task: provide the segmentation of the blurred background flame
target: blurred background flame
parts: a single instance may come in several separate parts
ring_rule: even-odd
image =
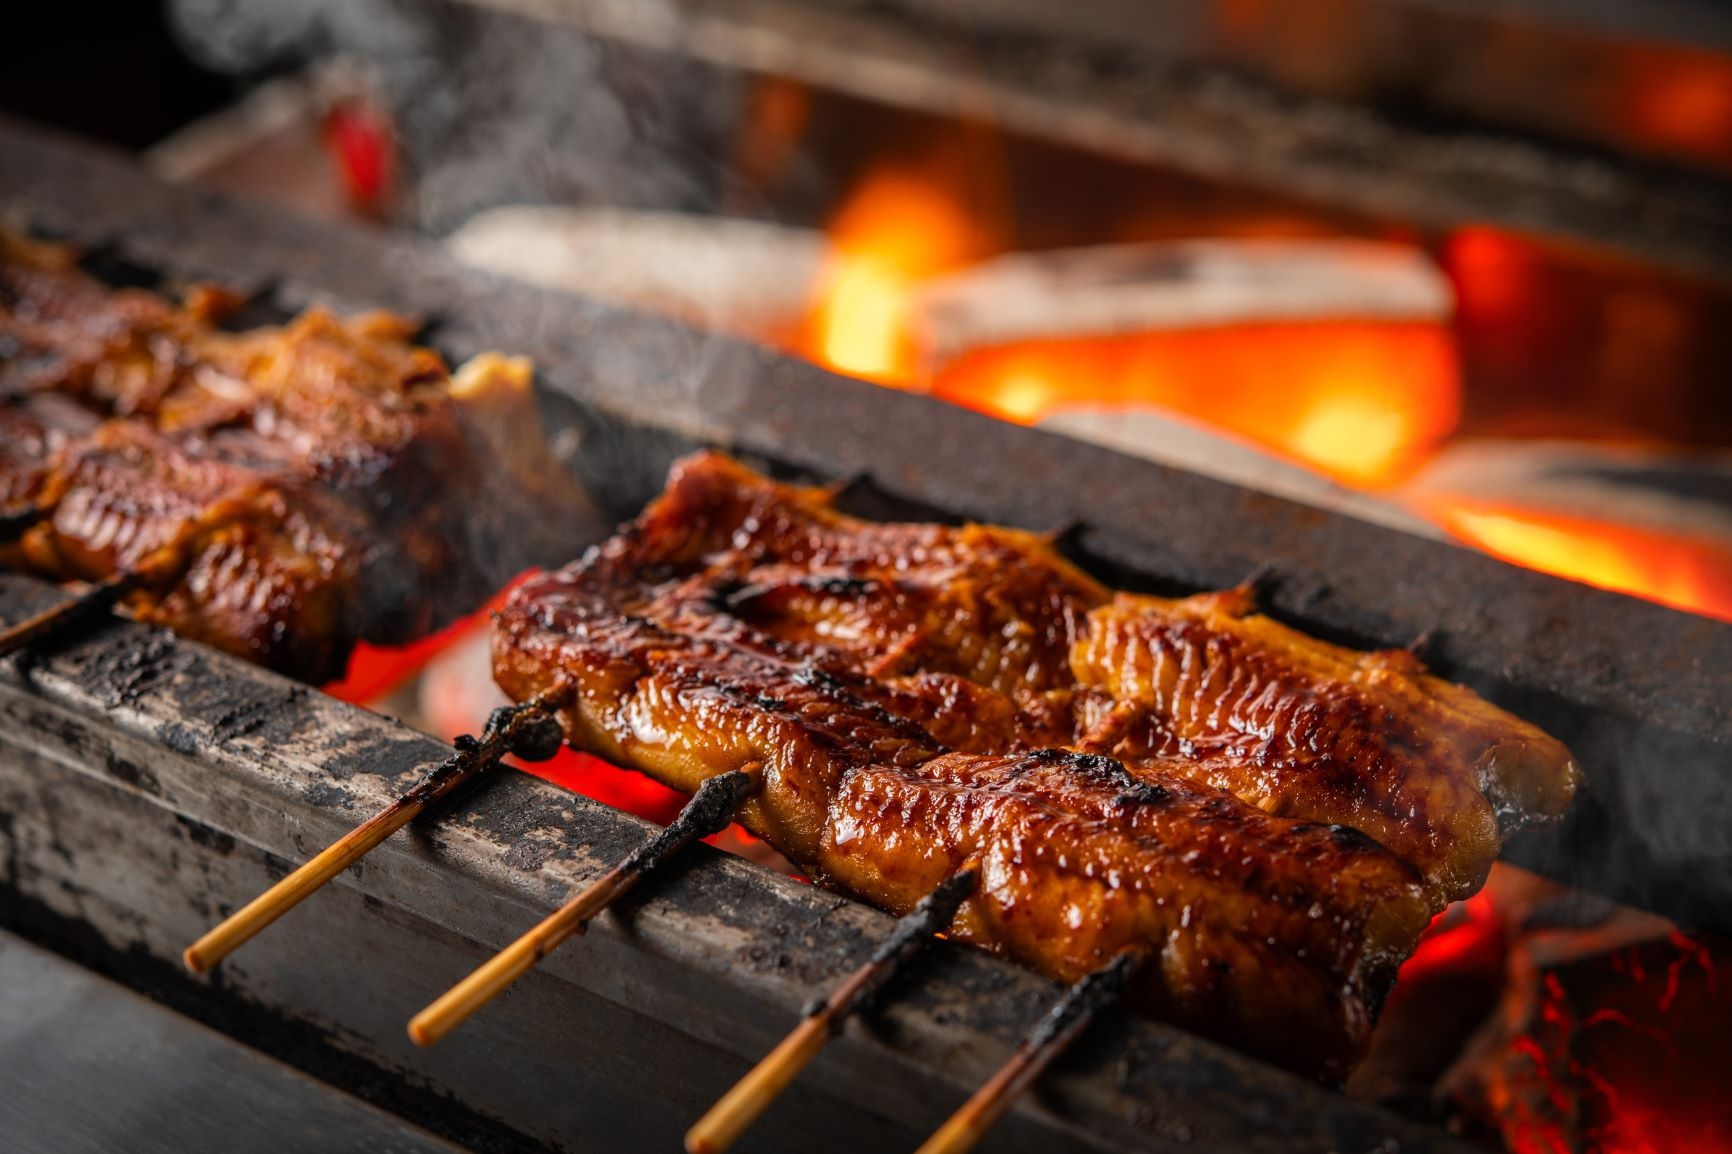
[[[1430,492],[1409,499],[1401,489],[1461,432],[1464,407],[1463,331],[1492,357],[1517,362],[1542,354],[1548,338],[1546,253],[1538,242],[1483,227],[1461,228],[1444,239],[1437,255],[1455,294],[1456,314],[1433,321],[1333,319],[1196,327],[1166,331],[1040,339],[974,349],[936,364],[922,353],[918,298],[933,281],[1006,246],[1006,238],[982,229],[959,191],[908,170],[874,169],[848,195],[827,230],[831,251],[793,349],[827,367],[893,387],[922,391],[1009,421],[1033,425],[1074,409],[1151,410],[1195,422],[1351,486],[1401,502],[1461,542],[1513,563],[1702,614],[1732,620],[1732,551],[1716,540],[1528,506]],[[1665,297],[1610,302],[1624,329],[1605,337],[1602,361],[1633,360],[1636,373],[1663,366],[1683,339]],[[1621,430],[1601,427],[1591,435],[1616,442]],[[1623,430],[1634,443],[1652,439],[1640,429]],[[1714,116],[1716,94],[1696,116]]]

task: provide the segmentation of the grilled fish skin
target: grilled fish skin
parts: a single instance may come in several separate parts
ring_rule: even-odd
[[[1152,953],[1138,997],[1147,1010],[1298,1069],[1339,1078],[1360,1053],[1383,995],[1435,909],[1476,889],[1508,828],[1561,815],[1578,780],[1569,752],[1535,728],[1428,674],[1409,654],[1359,653],[1326,644],[1258,616],[1242,590],[1170,601],[1110,592],[1060,556],[1046,538],[1009,529],[860,523],[835,511],[828,491],[776,484],[715,453],[677,464],[665,492],[615,538],[566,570],[531,580],[507,602],[493,635],[496,680],[519,701],[564,684],[576,693],[561,718],[571,742],[690,792],[707,777],[761,762],[764,785],[742,820],[819,881],[901,913],[951,871],[973,864],[986,880],[953,932],[1068,981],[1125,947]]]
[[[213,323],[231,302],[216,290],[197,290],[181,305],[139,290],[111,290],[80,271],[69,251],[0,235],[0,513],[30,505],[48,515],[15,541],[0,544],[0,562],[51,579],[101,580],[171,547],[182,561],[180,578],[127,598],[133,614],[302,679],[321,682],[340,676],[354,643],[403,644],[470,610],[524,567],[571,555],[584,497],[541,437],[527,362],[484,353],[451,374],[437,353],[413,344],[411,322],[382,312],[344,319],[315,307],[283,326],[228,333]]]
[[[324,681],[341,674],[349,640],[370,630],[381,608],[368,600],[384,589],[368,578],[369,565],[384,571],[405,568],[401,559],[382,555],[390,546],[361,513],[287,469],[261,466],[258,453],[241,453],[235,442],[252,438],[230,434],[222,447],[192,447],[137,420],[111,420],[63,456],[47,489],[53,513],[19,541],[20,567],[35,573],[94,581],[153,562],[178,567],[176,580],[131,594],[125,602],[134,616],[273,668]]]
[[[1038,534],[996,527],[866,523],[834,512],[829,491],[777,485],[719,454],[704,454],[676,465],[666,490],[639,519],[671,567],[708,565],[731,573],[735,585],[726,593],[729,611],[785,638],[841,654],[875,678],[926,672],[955,674],[1014,697],[1072,686],[1069,656],[1090,610],[1110,596],[1105,588],[1064,559]]]
[[[642,528],[615,540],[584,564],[530,580],[508,601],[495,628],[495,677],[519,701],[564,684],[577,691],[560,718],[572,742],[690,792],[710,776],[761,763],[763,786],[741,814],[745,824],[822,882],[901,914],[953,870],[974,864],[984,880],[951,931],[1061,979],[1076,979],[1125,947],[1152,952],[1136,997],[1145,1009],[1299,1070],[1339,1079],[1362,1051],[1383,992],[1430,916],[1424,888],[1414,869],[1352,829],[1272,817],[1224,792],[1150,770],[1139,780],[1110,758],[1054,747],[1004,754],[961,752],[936,739],[909,702],[952,681],[945,676],[880,684],[706,608],[693,580],[669,580],[668,556]]]
[[[876,679],[958,677],[947,722],[950,732],[980,723],[984,693],[999,695],[1020,726],[974,748],[1006,751],[1055,743],[1119,758],[1134,773],[1178,774],[1230,793],[1273,814],[1354,827],[1421,869],[1436,908],[1477,891],[1508,832],[1560,819],[1579,784],[1580,769],[1562,743],[1464,689],[1433,676],[1407,651],[1359,652],[1324,643],[1256,613],[1248,590],[1232,590],[1174,600],[1113,593],[1083,574],[1040,535],[994,527],[870,524],[837,513],[827,491],[776,484],[717,454],[682,461],[639,524],[667,553],[666,565],[700,569],[725,583],[713,606],[809,655]]]
[[[1248,592],[1235,590],[1177,600],[1120,595],[1091,613],[1087,632],[1072,654],[1080,686],[1106,692],[1115,707],[1081,744],[1123,758],[1128,765],[1185,763],[1193,779],[1218,786],[1272,813],[1349,825],[1373,837],[1424,871],[1439,905],[1477,892],[1509,831],[1560,819],[1579,784],[1579,768],[1562,743],[1463,688],[1430,675],[1407,650],[1357,652],[1319,641],[1256,613]]]

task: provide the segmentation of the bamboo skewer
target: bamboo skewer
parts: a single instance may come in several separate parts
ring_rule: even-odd
[[[508,752],[533,760],[545,760],[557,753],[564,740],[555,712],[569,694],[557,689],[521,704],[494,709],[479,740],[467,737],[457,739],[457,752],[390,804],[324,850],[189,946],[182,957],[191,972],[202,974],[383,842],[386,838],[467,781],[490,769]]]
[[[1012,1058],[918,1149],[917,1154],[961,1154],[972,1149],[1059,1055],[1073,1043],[1101,1012],[1116,1002],[1147,955],[1133,949],[1118,955],[1109,963],[1075,983],[1030,1032]]]
[[[692,842],[725,828],[759,782],[756,767],[715,776],[704,782],[671,824],[559,909],[463,979],[412,1019],[407,1030],[414,1044],[425,1047],[436,1043],[504,990],[570,936],[584,932],[588,922],[631,889],[645,876]]]
[[[888,982],[953,920],[961,904],[974,892],[978,874],[967,868],[947,878],[896,924],[868,961],[848,976],[826,999],[807,1006],[803,1021],[689,1130],[684,1141],[689,1154],[720,1154],[736,1141],[852,1016],[869,1008]]]

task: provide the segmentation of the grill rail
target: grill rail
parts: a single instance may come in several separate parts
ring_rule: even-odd
[[[1358,644],[1403,645],[1425,634],[1430,663],[1569,741],[1588,771],[1588,795],[1562,831],[1518,839],[1507,856],[1557,877],[1714,931],[1732,926],[1732,627],[1518,569],[1464,550],[835,376],[765,350],[644,315],[459,270],[427,243],[323,223],[148,177],[124,160],[0,119],[0,217],[183,280],[214,278],[292,309],[315,300],[420,313],[454,359],[495,347],[536,357],[548,409],[582,437],[575,467],[606,514],[627,517],[658,489],[670,461],[699,444],[721,445],[789,476],[870,476],[850,497],[866,515],[967,518],[1045,529],[1069,523],[1078,558],[1117,585],[1170,593],[1231,584],[1262,570],[1272,613],[1322,636]],[[311,1030],[338,1050],[539,1141],[578,1144],[629,1134],[667,1144],[797,1019],[800,1008],[856,965],[891,923],[873,911],[706,853],[631,901],[440,1051],[423,1055],[402,1034],[407,1013],[643,840],[641,822],[510,774],[391,843],[225,970],[219,993]],[[167,959],[216,919],[395,794],[450,748],[175,638],[118,624],[38,666],[27,683],[0,675],[0,913],[92,931],[112,958]],[[1447,1140],[1156,1024],[1136,1022],[1105,1029],[1050,1081],[1065,1120],[1026,1109],[1002,1133],[1008,1149],[1097,1148],[1361,1149],[1395,1136],[1406,1150],[1451,1149]],[[802,1149],[818,1131],[866,1148],[913,1142],[998,1063],[1053,988],[991,958],[946,946],[870,1036],[857,1030],[765,1121],[765,1149]],[[56,595],[35,582],[0,578],[0,619],[17,620]]]

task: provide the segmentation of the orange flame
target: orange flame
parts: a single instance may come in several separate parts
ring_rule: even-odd
[[[1076,409],[1149,410],[1191,418],[1358,488],[1387,490],[1411,477],[1455,428],[1462,409],[1461,373],[1453,331],[1444,324],[1347,320],[1257,324],[1030,341],[968,351],[930,372],[921,365],[912,307],[923,283],[986,253],[991,240],[937,180],[883,169],[863,182],[831,225],[832,252],[801,336],[801,352],[833,369],[900,387],[923,387],[946,400],[1027,425]],[[1464,542],[1518,564],[1713,616],[1732,619],[1732,559],[1722,545],[1650,530],[1562,518],[1529,509],[1484,507],[1432,500],[1422,510]],[[1461,305],[1483,339],[1518,343],[1540,304],[1528,247],[1519,238],[1481,228],[1464,228],[1451,237],[1445,252]]]
[[[820,275],[816,299],[803,341],[806,353],[829,368],[887,384],[908,385],[918,373],[917,351],[911,332],[911,305],[917,285],[978,255],[981,239],[962,208],[931,181],[901,172],[883,171],[867,179],[851,196],[830,226],[831,255]]]
[[[929,386],[939,397],[1028,425],[1076,406],[1149,407],[1199,419],[1352,484],[1383,488],[1409,475],[1458,419],[1460,384],[1452,337],[1443,324],[1366,321],[1262,324],[1023,343],[967,353],[924,381],[913,306],[922,284],[985,254],[990,240],[938,181],[887,169],[865,179],[828,230],[832,247],[800,345],[806,355],[835,370],[900,387]]]
[[[1430,499],[1427,512],[1459,539],[1513,563],[1604,588],[1639,596],[1684,610],[1732,621],[1732,549],[1708,540],[1629,525],[1562,516],[1541,511],[1451,499]]]
[[[940,372],[932,387],[937,395],[1011,420],[1030,424],[1076,407],[1151,408],[1189,416],[1354,485],[1376,489],[1396,482],[1418,466],[1458,419],[1460,389],[1453,345],[1446,327],[1420,322],[1332,321],[1243,325],[1081,339],[1032,342],[966,354]]]

